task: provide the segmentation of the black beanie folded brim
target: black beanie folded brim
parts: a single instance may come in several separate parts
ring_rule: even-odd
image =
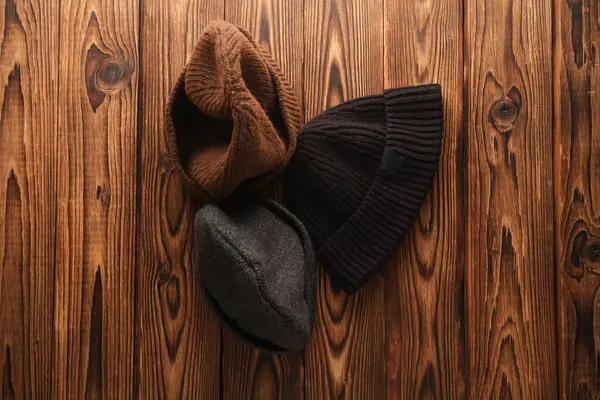
[[[392,253],[411,226],[428,192],[437,167],[442,144],[443,112],[441,89],[437,84],[386,90],[382,96],[385,112],[385,145],[379,165],[365,196],[355,211],[336,232],[325,240],[317,250],[317,258],[332,275],[334,283],[350,294],[356,292],[380,267]]]

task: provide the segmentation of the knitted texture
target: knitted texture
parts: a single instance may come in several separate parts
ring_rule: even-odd
[[[199,40],[188,63],[179,77],[172,91],[167,107],[166,124],[169,149],[178,168],[192,192],[201,200],[206,202],[226,198],[237,190],[241,191],[253,188],[278,173],[287,163],[294,152],[300,124],[299,107],[290,86],[276,63],[265,49],[255,43],[249,33],[241,28],[223,21],[215,21],[208,25]]]
[[[223,323],[253,346],[270,351],[293,350],[301,349],[306,345],[312,330],[316,305],[316,260],[309,236],[302,224],[288,211],[272,201],[247,200],[243,202],[231,202],[206,205],[197,212],[195,219],[195,239],[197,275],[205,290],[211,304]]]
[[[443,119],[441,90],[438,84],[386,90],[383,95],[365,97],[352,100],[327,110],[308,123],[302,130],[295,155],[286,171],[285,190],[288,203],[310,233],[319,260],[330,273],[334,282],[348,293],[353,293],[360,288],[389,256],[410,227],[414,218],[425,198],[437,167],[441,146]]]

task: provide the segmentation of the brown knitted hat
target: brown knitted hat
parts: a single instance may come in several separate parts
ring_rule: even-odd
[[[241,28],[223,21],[214,21],[208,25],[199,40],[188,63],[176,83],[168,103],[166,119],[169,149],[174,157],[175,164],[195,195],[205,202],[227,197],[237,190],[246,190],[279,173],[294,153],[300,122],[299,107],[290,86],[278,66],[266,50],[254,42],[250,34]]]

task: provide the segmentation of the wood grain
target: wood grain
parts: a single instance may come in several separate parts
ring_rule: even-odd
[[[271,355],[251,348],[230,332],[223,329],[222,344],[222,360],[223,398],[244,399],[248,398],[265,399],[303,399],[304,378],[302,352],[294,352]],[[258,43],[267,49],[279,65],[295,91],[296,98],[301,106],[302,98],[303,48],[304,44],[303,27],[302,1],[294,0],[226,0],[225,15],[226,20],[242,27],[249,31]]]
[[[250,347],[231,332],[223,328],[222,345],[222,398],[227,399],[303,399],[304,381],[303,382],[302,352],[291,352],[274,355],[266,352],[261,352]]]
[[[0,398],[265,398],[551,398],[573,399],[600,398],[600,97],[600,3],[595,0],[463,0],[459,1],[357,0],[69,0],[53,1],[0,0]],[[307,351],[274,356],[254,351],[221,326],[207,305],[194,275],[192,217],[196,206],[184,190],[166,155],[164,113],[169,92],[206,23],[225,18],[246,27],[274,56],[295,88],[306,121],[325,109],[356,96],[382,92],[383,88],[433,82],[442,83],[445,108],[445,136],[439,170],[430,194],[408,236],[378,276],[351,298],[333,289],[327,275],[320,269],[317,325]]]
[[[466,1],[466,24],[465,53],[468,72],[467,89],[467,168],[466,173],[467,239],[466,266],[469,396],[475,398],[554,398],[557,392],[556,373],[554,271],[553,243],[552,142],[552,39],[551,2],[547,0],[514,0],[503,2],[484,0]]]
[[[54,375],[52,370],[55,254],[56,166],[56,142],[58,83],[58,53],[51,50],[58,46],[58,14],[56,8],[42,2],[0,0],[0,375],[0,399],[47,398],[51,396]]]
[[[105,397],[131,398],[133,394],[134,336],[134,307],[136,196],[138,73],[138,3],[133,0],[121,0],[111,5],[98,1],[71,0],[62,2],[60,20],[59,98],[58,141],[58,178],[57,243],[55,293],[55,332],[53,370],[57,378],[52,397]]]
[[[305,394],[307,398],[317,399],[328,398],[381,398],[385,397],[384,346],[384,278],[379,274],[356,294],[351,296],[332,288],[329,278],[320,267],[318,286],[317,323],[305,355]],[[383,92],[383,1],[357,1],[335,0],[324,2],[317,0],[306,0],[304,21],[305,41],[305,70],[304,75],[305,121],[328,108],[355,97]]]
[[[387,263],[385,289],[386,319],[386,373],[388,398],[464,398],[466,394],[466,373],[464,299],[464,240],[462,163],[463,139],[462,128],[463,92],[462,88],[463,40],[462,3],[439,0],[423,3],[402,0],[385,4],[385,87],[395,87],[439,82],[442,86],[445,119],[443,147],[437,174],[430,193],[408,234],[400,245],[397,256]]]
[[[555,252],[557,271],[558,322],[558,353],[559,393],[561,399],[575,399],[600,398],[600,145],[600,62],[598,53],[600,49],[600,4],[596,1],[557,1],[555,3],[555,23],[557,35],[554,48],[555,56],[554,84],[555,88],[554,171],[555,217]]]
[[[136,333],[138,338],[136,365],[136,395],[140,398],[218,398],[220,390],[220,327],[206,303],[194,273],[193,246],[193,213],[196,207],[182,185],[181,177],[174,171],[166,151],[164,113],[171,88],[180,73],[204,27],[210,20],[223,18],[224,5],[222,0],[180,0],[174,1],[144,0],[141,35],[142,60],[141,95],[141,124],[139,178],[140,196],[139,250]]]

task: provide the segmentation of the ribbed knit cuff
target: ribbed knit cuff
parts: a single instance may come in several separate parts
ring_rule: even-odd
[[[415,164],[410,167],[418,168],[422,167],[435,170],[440,152],[443,124],[443,111],[441,89],[439,85],[433,84],[406,88],[389,89],[384,94],[384,100],[386,113],[387,133],[386,149],[390,149],[412,160]]]

